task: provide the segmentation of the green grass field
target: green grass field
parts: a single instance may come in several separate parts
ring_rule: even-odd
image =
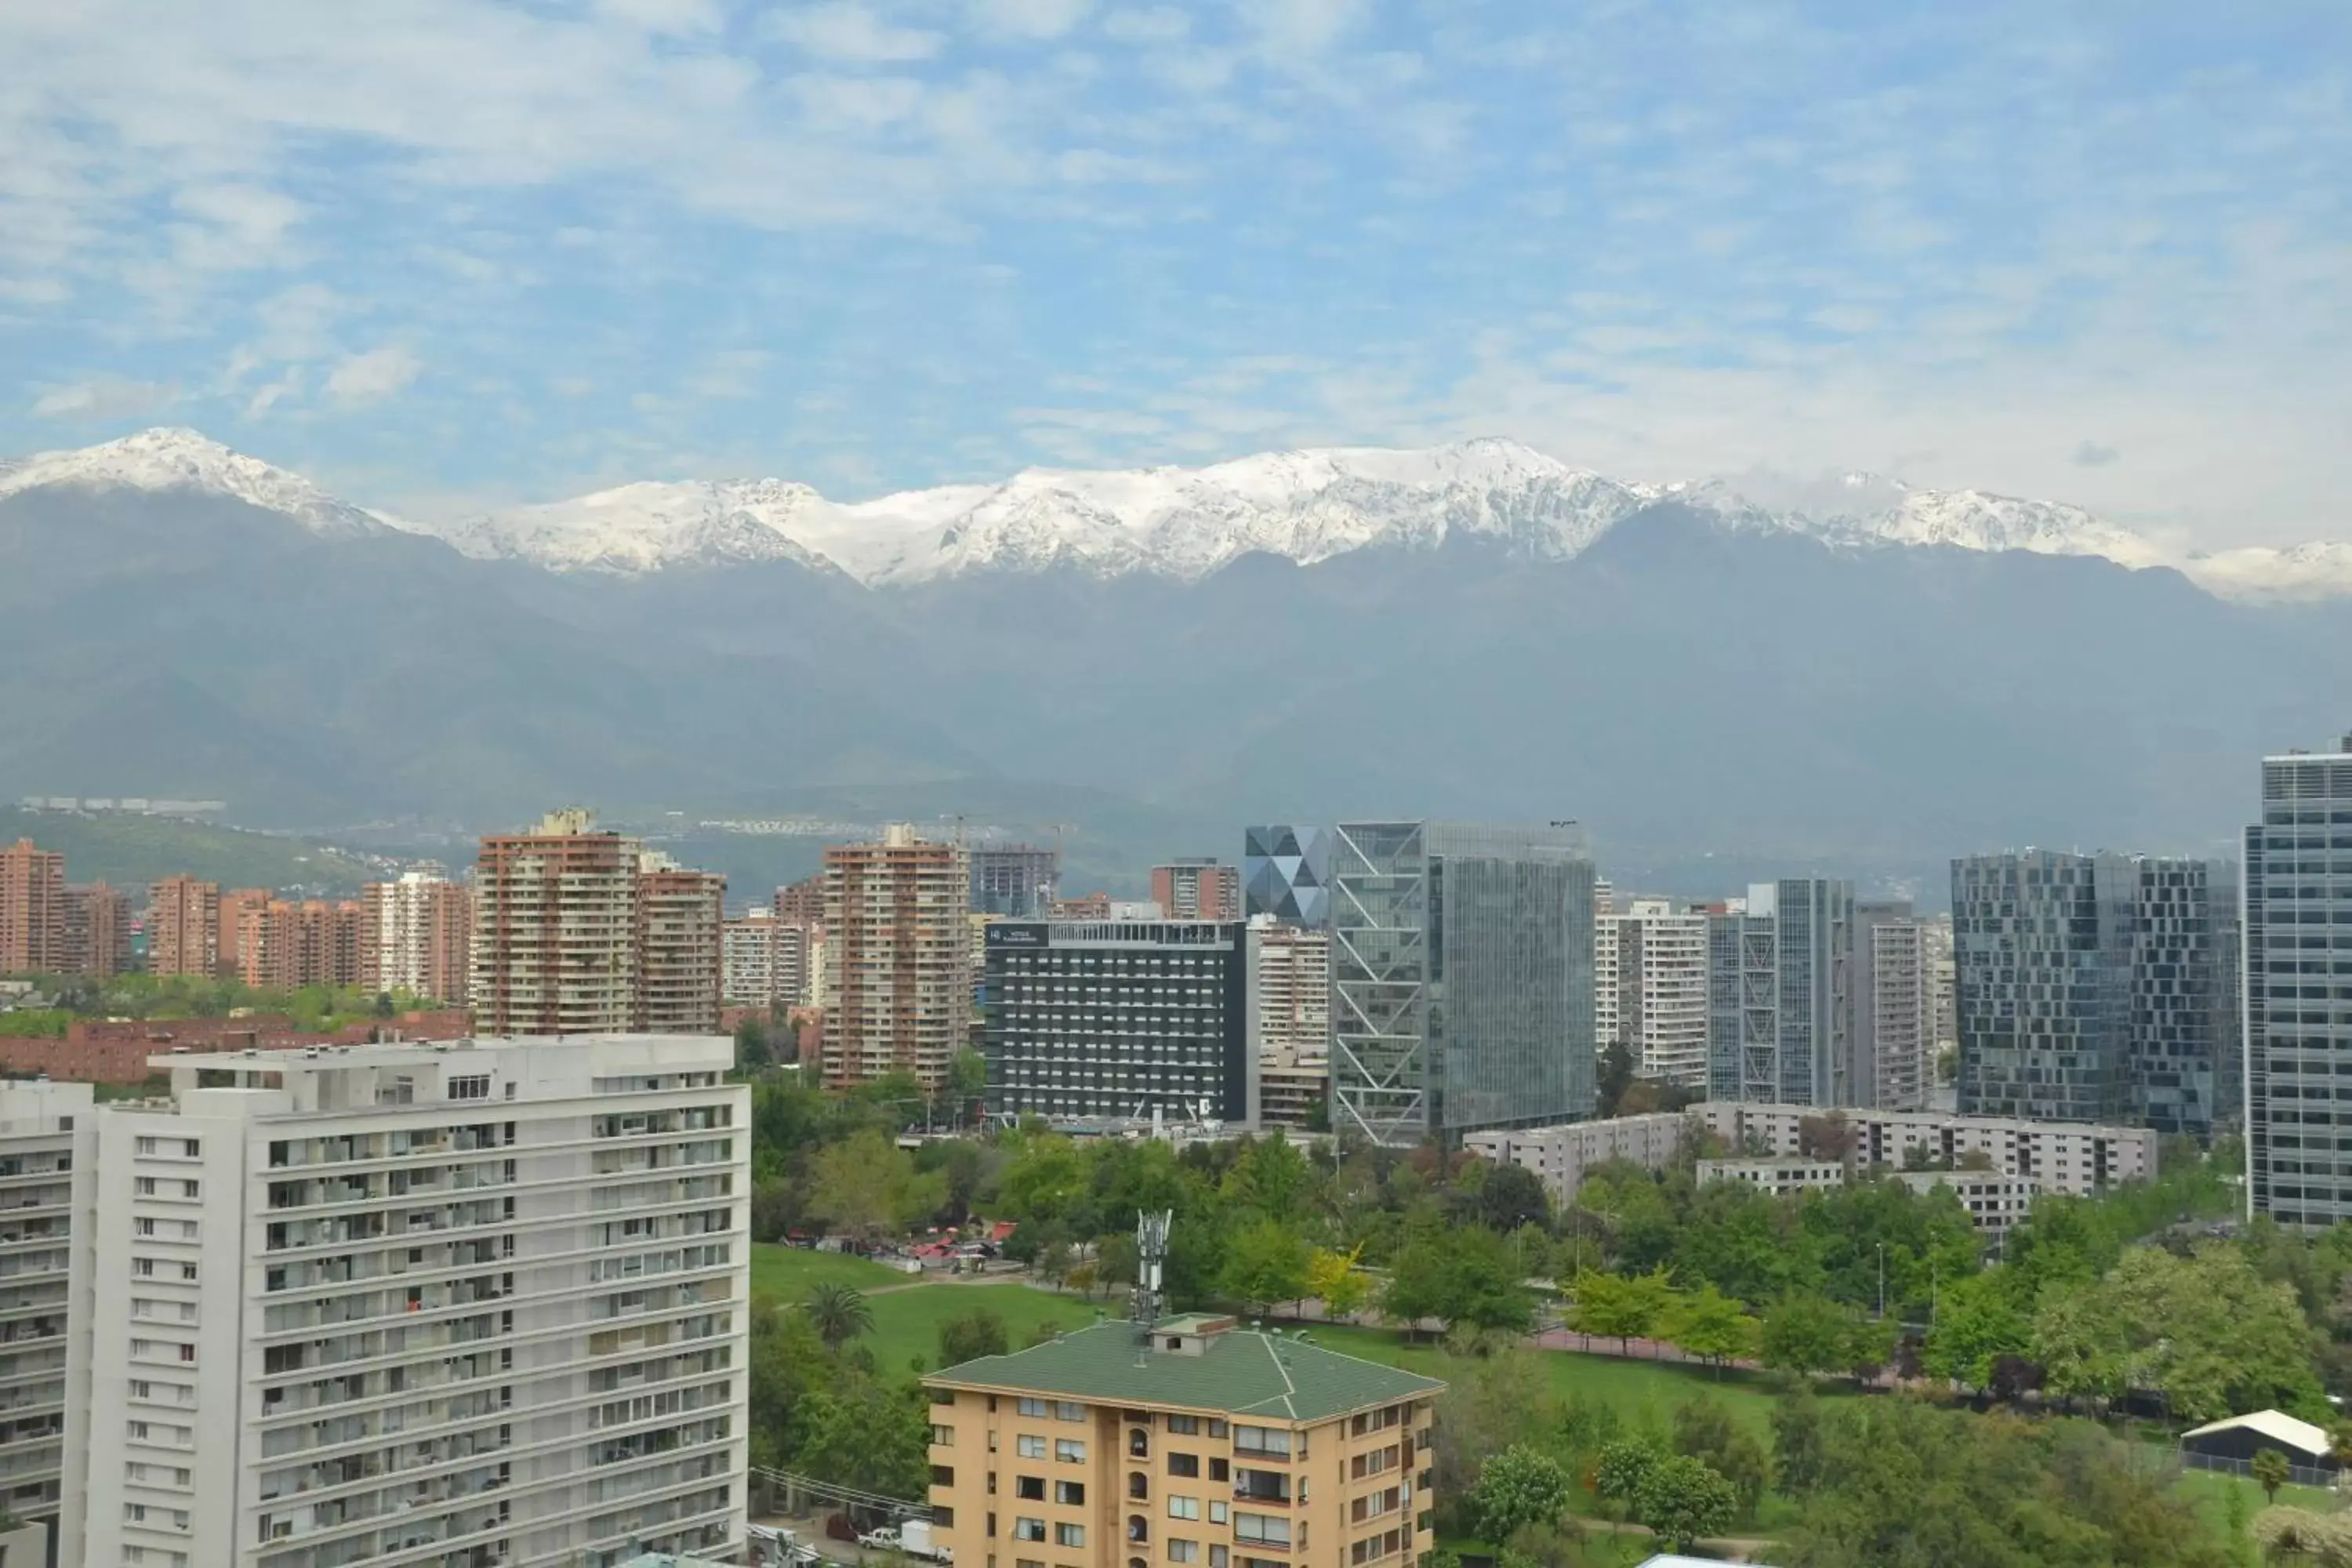
[[[984,1307],[1004,1320],[1011,1346],[1018,1350],[1048,1322],[1067,1331],[1095,1323],[1101,1305],[1019,1284],[957,1285],[938,1283],[868,1297],[875,1325],[865,1342],[872,1348],[877,1366],[887,1373],[906,1373],[918,1355],[928,1369],[939,1365],[938,1327],[944,1320]]]
[[[799,1300],[819,1284],[838,1283],[866,1292],[884,1286],[907,1284],[913,1279],[862,1258],[770,1244],[753,1244],[751,1250],[751,1289],[754,1294],[768,1294],[784,1300]]]

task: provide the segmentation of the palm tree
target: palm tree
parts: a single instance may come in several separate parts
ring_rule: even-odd
[[[871,1330],[873,1323],[872,1310],[863,1295],[853,1288],[835,1281],[817,1285],[803,1305],[814,1328],[828,1348],[836,1348]]]

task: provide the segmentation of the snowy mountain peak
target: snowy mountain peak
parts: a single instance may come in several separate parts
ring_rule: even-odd
[[[637,482],[559,502],[517,508],[467,519],[439,531],[459,551],[475,558],[523,560],[555,570],[635,574],[675,567],[782,560],[818,568],[831,565],[790,537],[792,519],[824,501],[806,485],[767,479],[732,481]]]
[[[58,485],[155,491],[189,490],[228,497],[290,518],[310,532],[323,536],[354,536],[398,529],[398,521],[343,502],[297,474],[236,451],[191,429],[160,426],[90,447],[46,452],[0,464],[0,497]]]

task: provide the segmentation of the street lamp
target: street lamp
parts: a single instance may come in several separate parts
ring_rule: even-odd
[[[1885,1244],[1881,1241],[1876,1244],[1878,1268],[1878,1296],[1877,1317],[1883,1321],[1885,1312]]]

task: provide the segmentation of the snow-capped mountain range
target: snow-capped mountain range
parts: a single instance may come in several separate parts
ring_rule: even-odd
[[[1265,453],[1206,467],[1102,471],[1028,469],[1000,484],[945,486],[854,503],[832,502],[806,485],[779,479],[650,481],[429,525],[341,501],[302,478],[182,429],[155,429],[91,447],[0,462],[0,497],[52,485],[222,494],[289,517],[314,534],[334,537],[396,530],[438,536],[469,557],[526,561],[553,571],[629,574],[772,560],[835,570],[868,585],[900,585],[977,571],[1025,572],[1071,566],[1103,577],[1146,572],[1194,581],[1254,551],[1311,564],[1367,547],[1433,548],[1453,535],[1488,538],[1532,559],[1571,559],[1633,512],[1674,501],[1707,512],[1727,529],[1795,531],[1845,549],[1928,546],[2101,557],[2129,568],[2174,567],[2221,598],[2273,603],[2352,595],[2352,543],[2324,542],[2182,554],[2072,505],[1968,490],[1924,491],[1869,475],[1850,476],[1837,500],[1800,508],[1759,504],[1733,479],[1658,485],[1617,481],[1505,439],[1483,438],[1423,449],[1339,447]]]

